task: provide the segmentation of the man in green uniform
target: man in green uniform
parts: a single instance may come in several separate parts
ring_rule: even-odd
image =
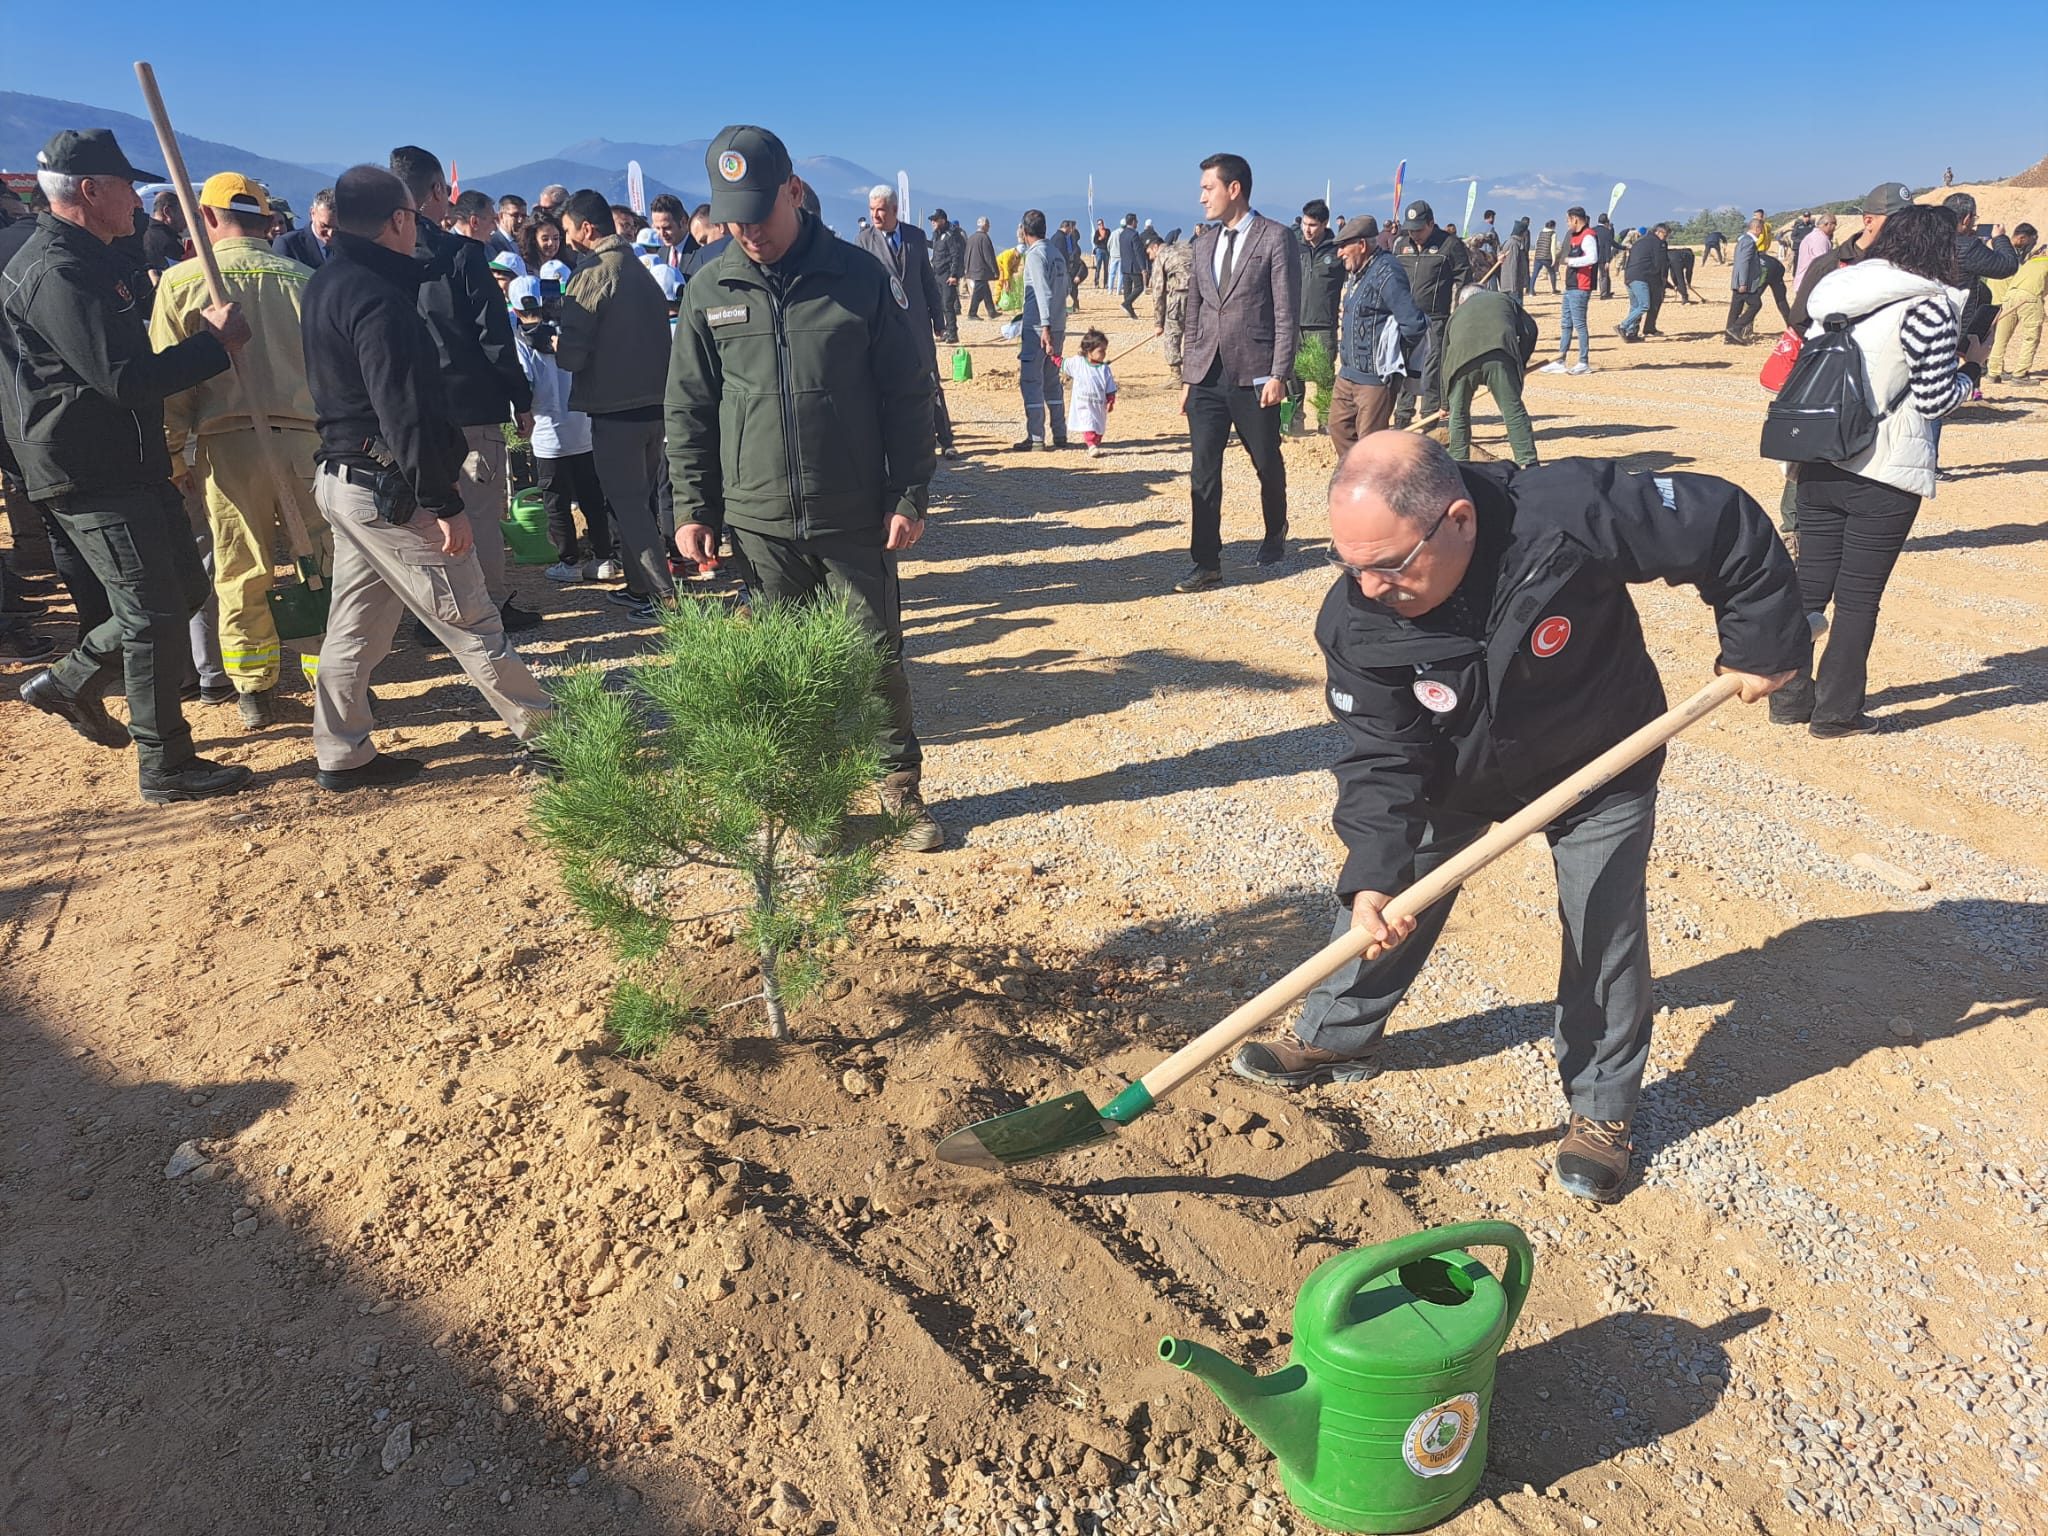
[[[915,817],[904,844],[917,852],[942,847],[943,831],[920,797],[921,758],[903,664],[897,558],[923,535],[927,485],[935,466],[929,355],[907,320],[908,298],[895,276],[864,251],[837,238],[804,209],[804,188],[780,139],[763,128],[735,125],[718,134],[706,152],[713,222],[727,224],[734,238],[684,289],[675,331],[666,395],[666,437],[680,555],[702,562],[712,558],[725,528],[769,601],[805,601],[824,593],[843,600],[884,645],[890,725],[883,742],[883,805]]]

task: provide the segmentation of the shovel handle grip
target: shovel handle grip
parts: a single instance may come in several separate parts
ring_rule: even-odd
[[[1511,1332],[1528,1293],[1533,1276],[1533,1251],[1524,1231],[1505,1221],[1479,1221],[1437,1228],[1358,1250],[1331,1261],[1334,1269],[1322,1299],[1322,1324],[1327,1335],[1348,1325],[1350,1305],[1355,1294],[1376,1277],[1413,1262],[1450,1251],[1479,1246],[1498,1246],[1505,1250],[1506,1260],[1500,1280],[1508,1299],[1501,1334],[1503,1341]]]
[[[1742,685],[1737,677],[1724,674],[1600,755],[1393,898],[1381,912],[1389,920],[1418,915],[1529,836],[1536,833],[1649,754],[1735,696]],[[1139,1080],[1150,1108],[1223,1053],[1237,1045],[1285,1007],[1364,952],[1372,940],[1365,931],[1354,927],[1330,942],[1215,1025],[1153,1067]]]

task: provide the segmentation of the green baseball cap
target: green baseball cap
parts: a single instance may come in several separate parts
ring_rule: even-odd
[[[710,188],[710,219],[716,223],[756,224],[766,220],[778,194],[794,174],[791,159],[781,140],[772,132],[756,126],[740,125],[726,127],[712,140],[706,152],[706,168]]]
[[[80,177],[99,177],[148,182],[165,180],[161,175],[133,167],[119,146],[111,129],[62,130],[51,138],[37,157],[38,167],[44,170]]]

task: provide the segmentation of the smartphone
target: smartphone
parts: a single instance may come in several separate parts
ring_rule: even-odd
[[[562,292],[562,284],[560,279],[554,278],[539,278],[538,283],[541,295],[544,299],[551,298],[559,299]]]
[[[1987,240],[1993,238],[1995,226],[1990,223],[1978,223],[1975,228],[1976,238]]]

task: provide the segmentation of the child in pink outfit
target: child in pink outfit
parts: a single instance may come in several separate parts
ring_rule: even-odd
[[[1091,457],[1097,454],[1106,432],[1107,420],[1115,405],[1117,384],[1107,362],[1108,340],[1100,330],[1091,328],[1081,337],[1078,357],[1070,357],[1063,363],[1063,371],[1071,382],[1071,397],[1067,409],[1068,432],[1079,432]]]

